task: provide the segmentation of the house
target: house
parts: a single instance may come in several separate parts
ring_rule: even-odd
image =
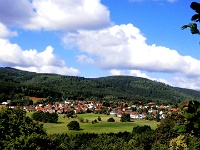
[[[69,104],[73,103],[73,100],[65,100],[65,102],[64,103],[69,105]]]
[[[116,109],[112,109],[110,113],[110,115],[117,115],[117,109],[115,108]]]
[[[130,113],[130,118],[133,119],[141,119],[141,115],[137,112],[135,111]]]
[[[122,110],[120,109],[118,109],[117,112],[117,117],[121,118],[122,114]]]
[[[7,102],[2,102],[2,105],[7,105],[9,103]]]

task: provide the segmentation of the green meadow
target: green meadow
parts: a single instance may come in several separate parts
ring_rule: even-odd
[[[133,127],[138,126],[148,125],[151,126],[152,129],[156,129],[158,122],[154,121],[142,120],[134,120],[131,122],[120,122],[120,118],[111,115],[93,114],[78,114],[79,119],[80,118],[83,118],[84,122],[85,123],[80,122],[78,118],[64,118],[62,114],[59,115],[58,123],[44,123],[44,128],[48,134],[58,134],[67,133],[72,135],[80,133],[95,133],[99,134],[104,133],[115,133],[128,131],[126,132],[132,132]],[[81,128],[82,129],[78,131],[68,130],[67,125],[70,121],[72,121],[75,120],[79,122]],[[98,118],[99,115],[101,117],[101,121],[98,121],[98,123],[92,124],[92,121]],[[111,117],[115,118],[115,122],[107,122],[107,119]],[[31,114],[33,113],[27,113],[27,115],[31,117]],[[90,120],[88,121],[90,122],[86,123],[86,119]]]

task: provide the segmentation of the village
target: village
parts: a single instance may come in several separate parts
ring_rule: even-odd
[[[68,100],[68,99],[62,102],[56,102],[53,104],[42,104],[38,103],[37,105],[23,106],[21,106],[22,109],[27,112],[31,112],[40,111],[54,113],[61,114],[65,114],[70,111],[73,111],[75,115],[76,114],[88,113],[112,115],[120,118],[121,117],[123,113],[130,114],[130,118],[132,119],[136,119],[141,120],[139,119],[155,120],[156,117],[159,117],[159,119],[163,119],[169,114],[173,112],[178,110],[178,108],[172,108],[171,106],[167,105],[155,105],[155,103],[154,102],[150,102],[146,104],[131,104],[131,105],[125,102],[119,102],[109,101],[111,102],[88,100],[89,101],[77,100]],[[8,106],[11,108],[17,107],[15,106]],[[8,104],[6,103],[2,103],[3,105]]]

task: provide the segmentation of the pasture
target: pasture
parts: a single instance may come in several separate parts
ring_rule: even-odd
[[[30,97],[28,98],[34,102],[32,103],[35,103],[41,100],[46,100],[46,98],[42,98],[34,97]]]
[[[151,126],[152,129],[156,129],[158,122],[154,121],[142,120],[135,120],[131,122],[120,122],[120,118],[111,115],[93,114],[78,114],[79,119],[80,118],[83,118],[84,122],[85,123],[80,122],[81,121],[77,118],[64,118],[62,114],[59,115],[58,123],[44,123],[44,128],[48,134],[59,134],[66,133],[70,134],[87,133],[95,133],[99,134],[104,133],[115,133],[128,131],[126,132],[132,132],[133,127],[138,126],[148,125]],[[78,131],[68,130],[67,125],[70,121],[72,121],[75,120],[79,122],[81,129],[81,130]],[[101,117],[101,121],[97,121],[99,122],[97,123],[92,124],[92,122],[95,118],[96,120],[99,115]],[[107,122],[107,119],[111,117],[115,118],[115,122]],[[31,116],[30,112],[26,114],[29,116]],[[86,123],[86,119],[90,120],[88,121],[90,122]]]

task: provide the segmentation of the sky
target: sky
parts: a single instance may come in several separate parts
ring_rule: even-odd
[[[191,89],[200,90],[200,36],[191,34],[189,29],[181,30],[181,26],[192,22],[191,17],[195,12],[190,8],[191,0],[6,0],[0,0],[0,67],[11,67],[32,72],[45,73],[51,73],[89,78],[105,77],[115,75],[124,75],[141,77],[164,83],[171,86]]]

